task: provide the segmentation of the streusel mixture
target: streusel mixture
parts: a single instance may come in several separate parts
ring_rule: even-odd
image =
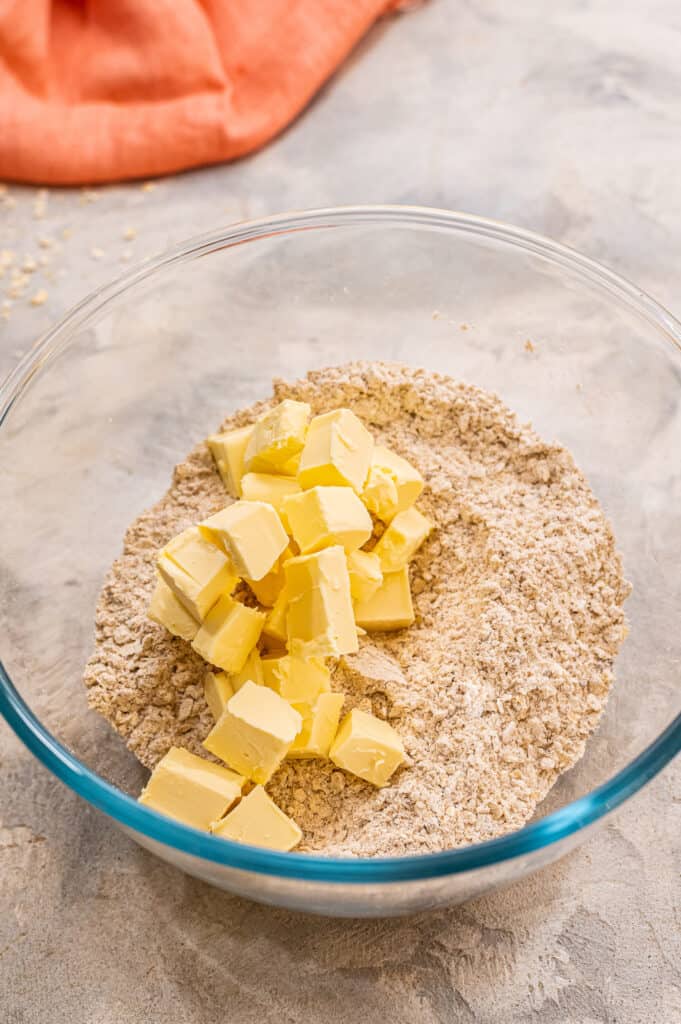
[[[493,394],[450,378],[393,364],[357,363],[316,371],[296,383],[275,382],[273,398],[230,416],[222,429],[244,425],[284,397],[308,402],[315,414],[339,407],[350,407],[377,438],[417,466],[427,483],[418,505],[436,526],[412,563],[411,582],[416,621],[410,629],[363,638],[359,654],[344,656],[333,669],[334,687],[347,693],[345,710],[357,706],[391,722],[403,739],[409,761],[382,790],[338,770],[331,761],[286,761],[267,787],[274,800],[303,830],[302,850],[365,856],[434,851],[499,836],[524,824],[558,777],[578,760],[603,711],[613,679],[612,663],[626,632],[623,603],[629,592],[609,523],[583,475],[565,448],[544,442]],[[105,715],[141,762],[152,768],[173,743],[206,757],[201,742],[214,724],[203,697],[204,661],[184,642],[147,619],[157,551],[180,530],[220,509],[228,499],[208,449],[202,442],[176,468],[169,492],[129,527],[122,555],[112,568],[98,603],[96,647],[85,674],[91,706]]]

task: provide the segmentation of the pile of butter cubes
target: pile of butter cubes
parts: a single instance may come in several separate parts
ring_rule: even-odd
[[[432,525],[413,505],[424,487],[420,473],[403,458],[377,443],[354,412],[344,407],[313,418],[308,404],[286,399],[249,426],[209,437],[207,442],[233,503],[171,540],[157,557],[158,579],[148,612],[151,619],[190,644],[208,662],[204,694],[216,722],[203,744],[228,767],[222,767],[179,748],[172,748],[157,766],[140,798],[141,802],[179,820],[235,841],[290,851],[301,839],[300,829],[271,799],[264,788],[285,758],[329,758],[336,766],[378,786],[384,786],[405,757],[400,737],[387,722],[354,708],[340,721],[345,695],[331,692],[328,660],[358,651],[358,633],[402,629],[414,622],[407,564],[428,535]],[[385,528],[376,542],[372,514]]]

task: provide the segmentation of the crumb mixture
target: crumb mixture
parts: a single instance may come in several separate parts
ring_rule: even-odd
[[[493,394],[444,376],[393,364],[357,363],[312,372],[296,383],[275,382],[273,398],[230,416],[221,429],[243,426],[286,397],[310,403],[314,415],[343,405],[352,409],[377,438],[416,465],[427,483],[418,505],[436,526],[412,563],[411,574],[416,623],[407,630],[364,638],[359,653],[342,658],[334,670],[332,687],[347,693],[345,711],[355,706],[388,720],[403,738],[409,761],[382,790],[340,771],[329,761],[286,761],[267,786],[272,798],[303,830],[302,850],[338,855],[375,856],[434,851],[489,839],[524,825],[561,773],[577,762],[603,711],[613,679],[612,662],[627,631],[622,606],[628,593],[611,528],[582,473],[564,448],[544,442]],[[207,446],[201,444],[176,468],[169,493],[128,528],[122,557],[113,565],[97,605],[96,648],[84,674],[91,706],[106,716],[141,762],[151,769],[173,743],[207,757],[200,743],[214,724],[203,697],[204,662],[189,646],[146,618],[157,551],[174,535],[229,502]]]

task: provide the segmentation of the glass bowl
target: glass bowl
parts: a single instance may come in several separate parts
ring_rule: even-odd
[[[130,272],[84,301],[42,340],[0,389],[0,459],[3,470],[0,554],[0,708],[13,730],[54,774],[158,856],[217,886],[268,903],[333,915],[391,916],[460,901],[533,871],[568,851],[671,760],[681,742],[679,703],[681,547],[678,513],[681,502],[681,324],[650,298],[602,266],[558,244],[521,230],[472,216],[417,208],[361,207],[286,215],[228,228],[190,242]],[[494,841],[435,854],[379,859],[337,859],[239,846],[171,821],[135,802],[146,774],[102,718],[88,709],[81,674],[92,645],[94,607],[100,587],[130,521],[165,491],[175,463],[229,412],[269,393],[273,376],[296,377],[313,368],[355,359],[397,360],[453,375],[497,392],[547,440],[556,439],[573,452],[612,521],[634,593],[626,604],[631,630],[618,661],[617,680],[605,715],[582,760],[561,778],[527,827]]]

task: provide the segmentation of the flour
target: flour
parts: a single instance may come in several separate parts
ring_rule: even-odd
[[[272,797],[304,830],[301,850],[365,856],[427,852],[489,839],[524,825],[559,776],[582,756],[586,739],[599,723],[613,679],[612,663],[626,632],[622,606],[628,592],[610,526],[586,481],[565,449],[543,442],[492,394],[445,377],[393,364],[354,364],[317,371],[293,385],[276,380],[273,399],[233,415],[223,429],[244,425],[285,396],[310,403],[315,414],[345,405],[353,409],[377,438],[417,465],[427,484],[418,505],[436,527],[412,563],[411,574],[416,623],[407,630],[365,638],[358,654],[343,658],[333,671],[333,688],[347,693],[345,710],[357,706],[389,720],[403,738],[409,761],[381,791],[323,761],[286,761],[267,787]],[[151,768],[173,743],[207,756],[200,743],[214,723],[203,698],[204,663],[187,644],[146,619],[157,550],[176,533],[225,505],[225,492],[206,446],[201,444],[176,468],[170,492],[128,529],[122,557],[113,565],[98,603],[95,650],[84,674],[91,706],[104,714],[140,761]]]

